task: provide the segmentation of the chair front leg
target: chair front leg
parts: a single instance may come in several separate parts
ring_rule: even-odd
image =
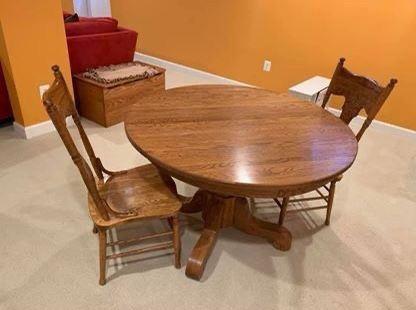
[[[328,203],[326,216],[325,225],[330,225],[330,220],[333,203],[335,191],[335,186],[338,180],[335,180],[331,182],[329,190]]]
[[[181,265],[181,243],[179,225],[178,216],[176,213],[176,215],[172,217],[170,222],[172,223],[173,234],[173,238],[175,257],[175,267],[180,269]]]
[[[101,285],[105,285],[106,283],[106,262],[107,250],[106,252],[107,244],[107,238],[106,229],[98,229],[99,241],[99,263],[100,275],[99,284]]]

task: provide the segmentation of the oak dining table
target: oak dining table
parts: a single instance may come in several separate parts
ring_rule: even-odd
[[[208,259],[221,229],[227,227],[234,227],[245,233],[261,237],[271,242],[276,249],[286,251],[290,249],[292,240],[291,233],[284,226],[258,219],[252,214],[247,198],[264,198],[287,197],[308,192],[326,184],[346,171],[353,163],[357,154],[357,141],[351,129],[338,118],[315,104],[303,101],[287,93],[277,93],[259,88],[225,85],[198,85],[171,89],[138,99],[131,108],[125,120],[125,128],[128,139],[137,150],[157,167],[168,183],[173,184],[172,177],[200,188],[191,200],[184,200],[181,211],[185,213],[202,212],[204,227],[188,259],[185,273],[188,277],[199,280],[203,274]]]

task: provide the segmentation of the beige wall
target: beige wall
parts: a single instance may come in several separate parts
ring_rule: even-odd
[[[414,0],[352,1],[315,0],[308,1],[298,0],[151,0],[112,0],[113,17],[118,18],[121,25],[135,29],[139,34],[138,51],[238,80],[277,91],[284,91],[292,85],[316,74],[330,77],[340,56],[347,57],[347,67],[361,74],[371,76],[385,85],[393,76],[399,79],[398,85],[378,116],[380,120],[416,130],[416,106],[414,100],[416,41],[416,9]],[[261,71],[264,59],[272,60],[272,70],[269,74]]]
[[[34,2],[30,0],[21,0],[17,1],[0,1],[0,10],[1,32],[0,39],[0,56],[4,70],[15,118],[18,123],[27,126],[49,120],[41,102],[39,91],[39,85],[49,84],[54,80],[50,67],[54,64],[59,64],[69,85],[71,88],[71,75],[62,15],[62,7],[60,2],[53,0],[45,0]]]

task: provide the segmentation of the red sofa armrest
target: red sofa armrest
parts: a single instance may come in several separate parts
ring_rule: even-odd
[[[0,66],[0,121],[2,121],[6,119],[11,118],[13,114],[10,102],[7,88],[1,65]]]
[[[137,32],[119,27],[117,32],[85,35],[67,37],[68,50],[71,66],[72,74],[76,74],[84,71],[89,68],[114,64],[118,64],[133,61],[137,38]]]

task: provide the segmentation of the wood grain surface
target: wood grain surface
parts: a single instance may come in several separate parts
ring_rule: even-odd
[[[268,197],[285,196],[303,193],[325,184],[349,168],[353,163],[357,153],[357,141],[351,129],[339,119],[320,107],[300,100],[286,93],[280,94],[261,89],[227,85],[202,85],[176,88],[140,99],[132,106],[125,123],[127,136],[136,149],[156,165],[172,176],[206,190],[229,195],[255,197]]]

